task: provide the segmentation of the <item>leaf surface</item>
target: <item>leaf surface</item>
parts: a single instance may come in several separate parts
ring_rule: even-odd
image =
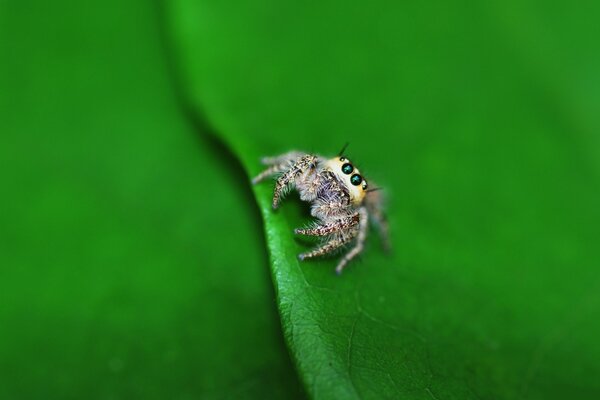
[[[599,395],[600,349],[599,245],[600,154],[598,106],[600,95],[597,26],[598,6],[554,8],[537,2],[490,2],[486,4],[322,1],[317,3],[177,0],[171,3],[170,25],[186,92],[194,105],[243,163],[250,177],[260,172],[259,156],[274,155],[294,149],[331,155],[349,140],[349,155],[362,172],[386,190],[394,251],[390,258],[383,255],[374,234],[360,262],[354,262],[341,278],[333,274],[335,259],[299,263],[295,256],[308,247],[293,237],[292,229],[309,222],[307,205],[290,196],[276,213],[271,210],[272,184],[253,188],[264,219],[272,270],[285,337],[309,394],[316,399],[346,398],[503,399],[595,398]]]

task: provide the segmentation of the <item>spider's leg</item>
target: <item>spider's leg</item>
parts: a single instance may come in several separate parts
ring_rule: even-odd
[[[256,184],[266,179],[271,176],[276,174],[284,170],[286,166],[286,164],[275,164],[270,166],[258,175],[252,179],[252,184]]]
[[[391,244],[389,236],[389,227],[383,208],[383,201],[381,192],[372,192],[367,194],[365,201],[366,206],[382,240],[382,244],[385,251],[390,251],[391,248]]]
[[[355,237],[355,234],[350,234],[340,238],[336,238],[332,239],[323,245],[312,250],[308,252],[299,254],[298,257],[300,260],[304,260],[310,258],[321,256],[331,252],[345,245]]]
[[[324,224],[319,225],[313,228],[298,228],[293,231],[297,234],[316,236],[325,236],[337,232],[348,229],[354,226],[359,223],[359,213],[355,213],[355,214],[337,219],[335,222]]]
[[[336,268],[336,273],[341,274],[345,266],[355,257],[363,251],[363,250],[368,228],[368,213],[365,207],[361,207],[359,210],[359,222],[358,235],[357,239],[356,244],[347,254],[345,254],[338,264]]]
[[[284,191],[288,186],[290,184],[307,169],[312,169],[316,168],[318,158],[313,155],[306,155],[297,159],[292,166],[277,179],[274,192],[272,205],[273,209],[278,208],[280,199]]]
[[[271,157],[263,157],[260,162],[264,165],[271,165],[286,164],[297,159],[302,156],[303,153],[296,151],[291,151],[282,155]]]
[[[383,249],[387,252],[391,251],[391,243],[389,233],[389,226],[386,218],[384,213],[380,210],[373,214],[373,219],[378,229],[379,235],[381,236]]]
[[[291,167],[295,161],[303,154],[296,151],[292,151],[279,156],[271,157],[265,157],[261,159],[262,164],[270,166],[268,168],[252,179],[252,184],[256,184],[261,182],[273,175],[275,175],[284,171]]]

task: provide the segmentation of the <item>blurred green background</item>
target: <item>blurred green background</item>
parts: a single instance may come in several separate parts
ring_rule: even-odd
[[[259,220],[245,178],[235,160],[181,109],[171,76],[163,35],[161,7],[148,2],[36,3],[14,1],[2,3],[0,28],[1,170],[2,181],[0,297],[0,399],[239,398],[288,397],[300,388],[281,336]],[[239,244],[242,251],[230,252],[231,242]]]
[[[237,398],[594,399],[600,397],[600,245],[600,136],[600,7],[592,1],[573,5],[535,1],[451,2],[304,2],[187,0],[76,3],[0,1],[0,274],[0,398],[178,398]],[[333,273],[335,258],[299,264],[294,256],[307,246],[292,237],[292,228],[307,222],[307,208],[292,195],[277,214],[269,209],[272,187],[266,183],[251,190],[247,177],[259,172],[258,157],[297,149],[331,155],[349,140],[349,156],[367,176],[386,189],[394,252],[386,258],[374,234],[364,255],[339,279]]]

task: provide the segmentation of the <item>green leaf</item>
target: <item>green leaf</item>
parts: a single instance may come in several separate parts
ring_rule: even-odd
[[[363,257],[338,278],[333,272],[335,259],[299,263],[295,256],[308,246],[294,239],[292,229],[309,221],[307,207],[291,195],[278,212],[271,211],[272,184],[253,188],[264,218],[273,276],[286,340],[308,392],[313,398],[534,399],[600,397],[600,318],[599,232],[600,220],[600,143],[598,139],[600,91],[596,4],[585,9],[574,6],[499,1],[486,4],[322,1],[317,3],[177,0],[171,3],[170,22],[185,89],[192,102],[243,163],[250,177],[260,171],[259,157],[297,149],[331,156],[348,140],[350,157],[366,175],[386,190],[394,253],[384,257],[374,234]]]
[[[271,285],[257,211],[237,161],[229,159],[220,145],[208,140],[202,127],[192,125],[182,112],[169,73],[158,11],[150,2],[24,2],[16,0],[0,4],[0,179],[2,183],[0,208],[0,399],[32,399],[301,398],[297,378],[282,338]]]

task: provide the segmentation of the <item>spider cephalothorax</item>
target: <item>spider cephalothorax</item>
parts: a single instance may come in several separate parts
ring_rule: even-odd
[[[293,151],[276,157],[263,158],[261,162],[269,167],[253,179],[254,185],[271,176],[278,176],[275,186],[272,207],[277,210],[281,199],[289,190],[296,188],[302,200],[311,203],[311,213],[318,221],[308,228],[295,229],[296,234],[324,237],[322,245],[297,257],[302,260],[327,254],[354,243],[352,248],[342,257],[336,268],[337,274],[341,273],[344,267],[363,250],[370,216],[380,229],[386,246],[387,246],[387,228],[381,208],[380,194],[371,189],[357,168],[342,154],[330,159],[315,155]]]

